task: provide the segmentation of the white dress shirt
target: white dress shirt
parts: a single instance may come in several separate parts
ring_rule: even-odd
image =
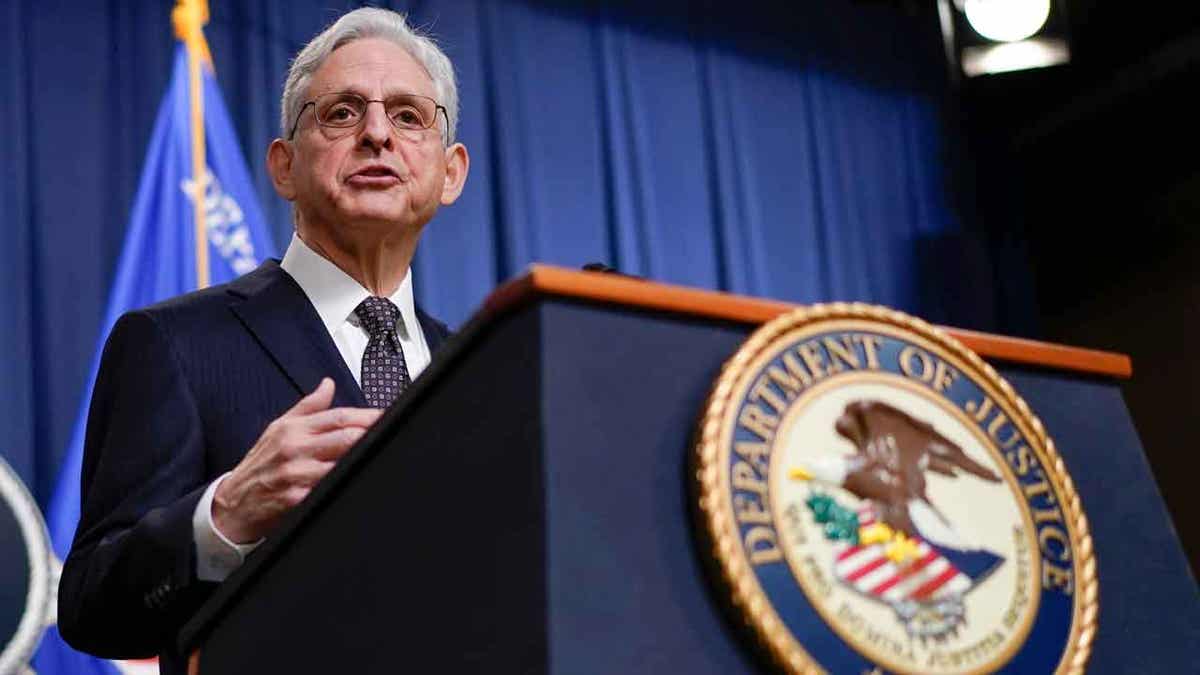
[[[355,380],[361,385],[361,368],[363,355],[369,342],[369,336],[353,310],[372,294],[337,266],[315,252],[294,234],[281,264],[283,270],[293,277],[312,304]],[[204,581],[222,581],[241,565],[247,555],[263,541],[240,545],[232,542],[217,529],[212,519],[212,503],[217,487],[227,477],[228,472],[214,480],[205,491],[193,514],[193,528],[197,557],[197,575]],[[410,268],[398,288],[389,298],[400,310],[396,328],[410,377],[415,380],[431,361],[428,345],[416,315]]]

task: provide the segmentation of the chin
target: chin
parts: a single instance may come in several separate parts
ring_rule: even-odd
[[[401,222],[412,217],[411,211],[406,204],[397,204],[393,202],[384,204],[374,203],[357,203],[338,210],[338,221],[347,224],[359,224],[373,227]]]
[[[410,211],[401,211],[389,210],[385,211],[371,210],[362,210],[345,213],[339,220],[342,225],[349,229],[367,232],[395,232],[413,229],[421,229],[417,216]]]
[[[349,230],[370,231],[399,231],[414,228],[418,229],[431,217],[436,209],[425,208],[414,205],[408,194],[397,194],[393,191],[382,191],[374,193],[347,195],[335,202],[332,221]]]

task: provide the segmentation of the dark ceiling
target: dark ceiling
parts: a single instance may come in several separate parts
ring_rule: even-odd
[[[1195,98],[1200,80],[1200,7],[1195,3],[1146,3],[1069,0],[1064,4],[1072,52],[1070,65],[972,79],[961,83],[962,108],[978,161],[996,161],[1019,186],[1020,209],[1039,275],[1037,286],[1043,312],[1071,304],[1098,283],[1120,283],[1122,272],[1154,260],[1163,249],[1192,238],[1200,223],[1200,149]],[[1062,270],[1064,260],[1074,260],[1070,274],[1047,275],[1047,270]]]

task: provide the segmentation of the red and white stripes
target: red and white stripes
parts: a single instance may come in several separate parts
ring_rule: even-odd
[[[834,572],[838,578],[861,592],[891,603],[903,600],[932,601],[948,595],[965,593],[972,585],[971,580],[922,539],[916,538],[919,546],[916,558],[904,564],[896,564],[885,555],[885,544],[877,543],[864,546],[844,545],[837,551]],[[868,501],[858,507],[860,527],[866,527],[876,522],[874,510]]]

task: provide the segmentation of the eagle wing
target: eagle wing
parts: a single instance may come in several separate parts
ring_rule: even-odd
[[[958,473],[956,469],[965,471],[977,477],[990,482],[1000,482],[1000,477],[994,471],[972,459],[956,444],[934,431],[935,439],[927,445],[928,469],[950,477],[957,477]]]
[[[865,419],[865,412],[876,403],[872,401],[851,401],[845,408],[842,414],[835,422],[835,431],[844,438],[850,442],[855,452],[859,454],[865,454],[865,447],[869,433],[867,423]]]
[[[924,468],[949,477],[957,477],[960,471],[964,471],[989,482],[999,482],[1000,478],[994,471],[972,459],[955,443],[940,433],[928,422],[915,418],[906,412],[882,401],[868,400],[858,400],[848,404],[835,424],[836,432],[851,442],[857,454],[866,454],[865,448],[871,435],[871,425],[867,419],[875,411],[898,418],[927,439],[923,448],[927,464]]]

